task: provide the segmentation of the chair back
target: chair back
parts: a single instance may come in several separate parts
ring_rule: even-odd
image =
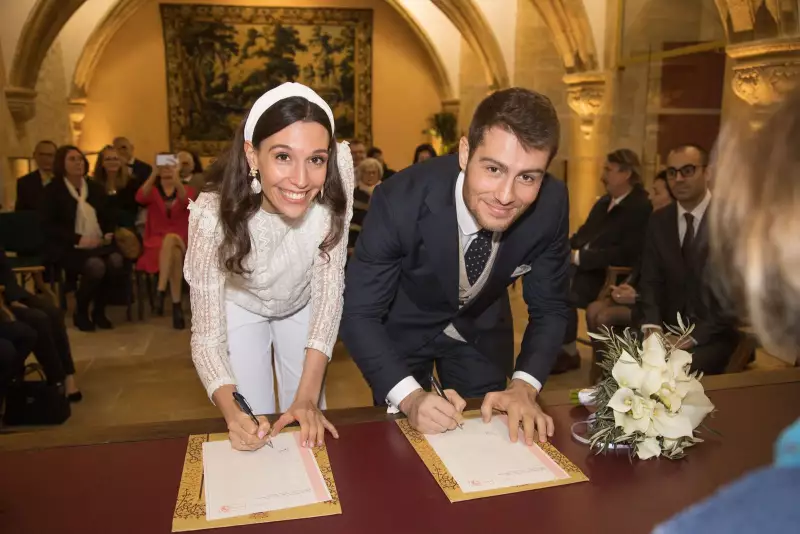
[[[7,252],[13,252],[20,256],[38,256],[43,253],[45,245],[45,237],[42,223],[39,213],[34,211],[21,211],[17,212],[6,212],[0,213],[0,243]]]

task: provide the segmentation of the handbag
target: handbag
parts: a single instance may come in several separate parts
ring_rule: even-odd
[[[47,383],[41,369],[38,364],[30,364],[25,367],[25,372],[17,378],[10,384],[6,397],[6,407],[3,421],[7,426],[24,425],[56,425],[64,423],[71,415],[70,403],[60,386]],[[41,380],[31,381],[25,380],[25,376],[33,373],[39,374]]]
[[[120,227],[115,230],[114,234],[114,238],[118,248],[124,257],[129,260],[136,260],[141,255],[142,247],[138,237],[131,231],[129,229]]]

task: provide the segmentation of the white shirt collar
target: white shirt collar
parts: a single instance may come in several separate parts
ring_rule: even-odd
[[[458,177],[455,188],[455,202],[458,226],[462,234],[466,236],[470,236],[478,233],[482,229],[466,205],[463,195],[463,189],[465,177],[463,170]]]
[[[135,162],[135,157],[131,157],[129,161],[126,163],[130,166],[133,166]]]
[[[633,189],[631,188],[628,192],[624,194],[619,197],[613,198],[611,200],[611,204],[615,206],[618,205],[631,193]]]
[[[693,216],[696,224],[699,224],[702,220],[711,200],[711,194],[710,190],[706,190],[705,198],[690,212]],[[678,202],[678,214],[679,220],[684,219],[684,214],[688,212]]]

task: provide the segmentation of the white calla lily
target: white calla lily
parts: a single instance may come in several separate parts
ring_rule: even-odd
[[[681,409],[682,398],[670,384],[664,383],[661,388],[656,394],[660,401],[673,413],[677,412]]]
[[[651,424],[651,417],[634,418],[627,414],[622,414],[622,424],[623,432],[627,435],[636,432],[646,433]],[[616,420],[616,412],[615,413],[615,422]]]
[[[634,391],[628,388],[622,387],[616,391],[609,401],[608,406],[614,410],[623,413],[630,411],[632,406],[635,395]]]
[[[659,335],[654,334],[647,337],[644,341],[642,347],[643,351],[643,355],[642,359],[644,364],[648,365],[661,370],[667,368],[666,356],[666,352],[663,346]]]
[[[652,418],[653,424],[653,429],[658,435],[668,439],[677,439],[683,437],[690,437],[694,434],[690,419],[684,413],[671,413],[663,404],[657,403],[654,409]]]
[[[636,419],[646,418],[648,421],[652,418],[652,414],[655,407],[655,401],[637,395],[633,399],[630,416]]]
[[[668,379],[664,370],[648,365],[644,365],[642,369],[644,375],[641,383],[640,390],[642,395],[649,398],[652,395],[658,392],[662,386]]]
[[[687,372],[692,360],[692,355],[684,350],[676,349],[671,352],[668,364],[672,376],[679,381],[684,381],[689,379]]]
[[[688,391],[682,401],[682,406],[680,412],[683,416],[687,418],[692,429],[696,429],[707,415],[713,411],[715,407],[706,395],[702,386],[698,380],[694,379],[688,382]]]
[[[612,369],[612,375],[621,388],[640,389],[644,377],[644,372],[640,364],[627,352],[623,352],[615,364]]]
[[[661,448],[657,438],[652,437],[648,437],[636,444],[636,453],[638,458],[644,460],[659,456],[661,453]]]

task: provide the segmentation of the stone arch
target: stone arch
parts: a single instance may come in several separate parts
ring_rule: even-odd
[[[106,47],[116,33],[139,8],[150,0],[119,0],[108,12],[99,24],[95,28],[86,43],[79,57],[73,77],[72,99],[84,99],[96,67]],[[452,85],[447,73],[443,62],[426,32],[397,0],[387,0],[388,4],[395,9],[406,22],[417,37],[428,55],[433,65],[437,88],[442,101],[451,100],[458,97],[453,92]]]
[[[599,63],[591,25],[582,0],[529,0],[533,4],[552,33],[555,46],[561,56],[567,74],[592,71],[599,69]]]

